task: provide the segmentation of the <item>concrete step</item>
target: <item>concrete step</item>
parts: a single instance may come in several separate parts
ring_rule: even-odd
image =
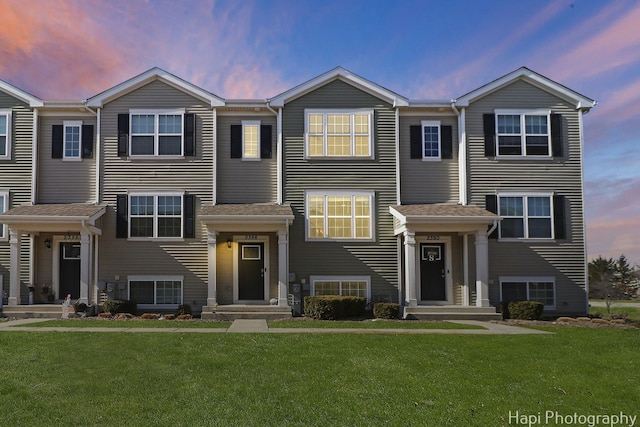
[[[60,318],[62,315],[62,305],[46,305],[29,305],[7,306],[2,306],[2,312],[4,316],[8,317],[21,319],[26,318]]]
[[[272,320],[291,317],[291,308],[287,307],[264,305],[225,305],[212,308],[204,307],[201,316],[202,319],[223,320],[227,320],[232,321],[238,319],[263,319]]]

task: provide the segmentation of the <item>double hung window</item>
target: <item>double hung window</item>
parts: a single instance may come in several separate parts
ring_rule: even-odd
[[[497,110],[495,115],[497,135],[497,156],[551,156],[550,110],[530,110],[526,111],[510,110]]]
[[[65,121],[63,125],[64,126],[63,141],[63,159],[72,160],[81,159],[82,141],[82,121]]]
[[[260,159],[260,121],[242,121],[242,158],[246,160],[256,160]]]
[[[178,305],[182,303],[182,292],[183,276],[129,276],[129,299],[141,305]]]
[[[0,110],[0,160],[10,159],[10,154],[11,150],[10,146],[11,124],[11,110]]]
[[[440,123],[439,121],[421,121],[422,137],[422,156],[423,160],[439,160],[441,157],[441,146]]]
[[[552,196],[547,194],[519,195],[501,194],[499,197],[499,209],[498,214],[504,218],[500,224],[500,237],[504,239],[549,239],[554,238],[553,231],[553,200]]]
[[[329,111],[323,110],[305,110],[306,155],[310,158],[335,157],[348,157],[373,158],[372,135],[372,127],[373,111],[367,110],[333,110]]]
[[[183,209],[182,194],[138,194],[134,193],[129,195],[129,220],[130,232],[129,237],[136,238],[178,238],[182,237],[183,223]]]
[[[534,301],[543,303],[545,307],[551,309],[555,307],[555,280],[551,277],[500,277],[501,289],[501,301]]]
[[[370,298],[370,277],[366,276],[311,276],[310,280],[312,288],[311,294],[316,296],[329,295],[354,296],[365,298]]]
[[[309,240],[373,240],[373,192],[343,193],[330,193],[311,191],[306,193],[307,219],[307,236]]]
[[[183,156],[183,132],[184,110],[159,110],[151,111],[131,110],[130,115],[131,130],[130,150],[131,156]]]
[[[9,192],[7,191],[0,191],[0,214],[1,214],[7,211],[9,200]],[[6,227],[5,225],[0,223],[0,239],[3,239],[7,237]]]

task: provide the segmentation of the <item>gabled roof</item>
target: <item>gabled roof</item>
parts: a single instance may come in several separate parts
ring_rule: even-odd
[[[471,103],[497,90],[518,80],[522,80],[575,104],[576,109],[581,109],[588,110],[596,105],[596,101],[582,95],[552,80],[525,67],[522,67],[514,71],[476,89],[458,98],[455,103],[458,107],[467,107]]]
[[[0,80],[0,90],[26,103],[31,107],[39,107],[43,106],[43,101],[40,99],[4,81]]]
[[[147,71],[115,86],[87,100],[87,106],[92,107],[101,107],[105,104],[153,81],[158,80],[162,81],[173,87],[185,92],[210,104],[212,107],[224,105],[224,99],[217,96],[186,81],[157,67],[155,67]]]
[[[10,223],[53,222],[86,221],[92,223],[106,212],[106,207],[101,205],[77,203],[69,203],[67,204],[50,204],[20,205],[15,207],[0,215],[1,223],[12,224]]]
[[[283,107],[285,103],[292,101],[310,92],[335,80],[340,80],[352,85],[370,94],[386,101],[396,106],[404,106],[408,105],[408,99],[400,95],[374,83],[359,76],[341,67],[337,67],[329,71],[304,83],[282,93],[270,99],[269,104],[273,107]]]

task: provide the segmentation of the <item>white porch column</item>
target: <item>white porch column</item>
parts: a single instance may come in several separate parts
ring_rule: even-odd
[[[404,232],[405,260],[405,285],[406,287],[405,302],[409,307],[413,307],[417,306],[417,294],[416,271],[415,233],[415,232],[408,230]]]
[[[214,308],[217,302],[217,283],[216,285],[217,259],[216,254],[217,238],[215,230],[208,229],[207,234],[208,258],[208,289],[207,306]]]
[[[288,306],[288,237],[285,231],[283,231],[278,233],[278,306],[283,307]]]
[[[469,236],[467,233],[462,236],[463,242],[463,289],[462,302],[463,306],[470,306],[469,281],[469,244],[468,240]]]
[[[489,263],[488,252],[488,239],[486,230],[480,230],[475,233],[476,265],[476,306],[481,307],[489,307],[490,305],[488,297],[488,282],[489,278],[488,267]]]
[[[10,279],[9,290],[8,305],[13,306],[20,305],[20,275],[21,253],[21,231],[10,229],[9,237],[10,249]]]
[[[80,302],[87,304],[89,303],[89,289],[90,275],[91,253],[90,242],[91,238],[89,233],[85,230],[81,231],[80,248]]]

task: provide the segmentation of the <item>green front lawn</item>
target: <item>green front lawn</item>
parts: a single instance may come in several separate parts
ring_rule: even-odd
[[[640,324],[640,307],[624,307],[616,306],[615,304],[611,306],[611,315],[608,314],[606,307],[595,307],[591,306],[589,309],[589,314],[600,314],[603,318],[608,319],[612,317],[620,316],[624,317],[628,320],[638,324]]]
[[[463,324],[448,322],[432,322],[405,320],[377,320],[347,321],[331,321],[309,320],[287,320],[270,321],[268,324],[270,328],[314,328],[329,329],[333,328],[352,329],[487,329],[481,326]]]
[[[120,328],[228,328],[232,322],[187,321],[169,320],[142,320],[138,319],[126,320],[114,320],[89,318],[91,319],[81,319],[49,320],[41,322],[25,324],[15,326],[36,328],[43,327],[71,327]]]
[[[232,426],[379,426],[509,426],[509,413],[535,414],[549,410],[565,414],[638,414],[640,363],[638,356],[640,329],[613,329],[556,327],[552,335],[512,335],[490,336],[466,335],[273,334],[156,334],[152,333],[114,334],[87,332],[0,332],[0,358],[3,367],[0,382],[0,425],[65,426],[143,425],[148,426],[191,425]]]

